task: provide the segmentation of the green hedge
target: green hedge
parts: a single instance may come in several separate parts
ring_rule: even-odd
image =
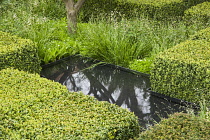
[[[210,139],[210,121],[193,116],[189,114],[180,113],[176,113],[172,115],[170,115],[169,119],[164,119],[158,124],[157,124],[149,130],[146,131],[140,134],[139,140],[152,140],[150,139],[159,140],[165,139],[182,140],[202,140],[206,140]]]
[[[208,103],[209,107],[210,95],[210,63],[209,59],[210,53],[210,42],[203,40],[189,40],[182,43],[159,54],[154,61],[153,67],[151,71],[151,75],[150,77],[152,90],[173,97],[185,100],[190,102],[199,103],[201,98],[205,98]]]
[[[140,0],[136,1],[132,0],[91,0],[86,2],[82,10],[85,15],[86,19],[88,19],[88,15],[89,16],[93,14],[95,16],[99,15],[99,13],[105,13],[109,15],[115,14],[117,16],[115,17],[124,16],[130,18],[135,16],[144,15],[148,16],[152,18],[156,18],[161,19],[170,16],[184,15],[183,14],[186,9],[185,3],[186,4],[183,0]]]
[[[138,118],[131,112],[126,109],[121,108],[116,105],[106,102],[98,101],[93,97],[85,95],[81,93],[69,93],[65,86],[40,77],[38,74],[30,74],[26,72],[8,68],[0,71],[0,98],[1,102],[0,107],[0,139],[68,139],[72,140],[77,139],[79,140],[84,139],[120,139],[120,140],[132,138],[138,135],[140,127],[139,128]]]
[[[185,10],[192,6],[196,5],[196,4],[209,0],[86,0],[84,5],[83,6],[79,15],[79,18],[83,21],[89,21],[90,17],[96,17],[100,16],[101,13],[109,15],[112,14],[116,14],[115,18],[124,15],[129,18],[138,15],[147,15],[151,17],[159,18],[160,19],[172,16],[172,17],[177,16],[183,15]],[[37,0],[32,1],[30,0],[24,0],[20,2],[20,1],[16,0],[12,0],[12,3],[25,3],[26,7],[26,9],[36,15],[41,16],[47,17],[53,19],[58,18],[56,19],[62,18],[66,16],[66,11],[65,6],[62,0],[41,0],[43,1]],[[6,10],[5,6],[6,7],[15,8],[15,7],[9,4],[10,5],[6,4],[2,7],[1,7],[5,12]]]
[[[189,8],[196,5],[204,2],[209,1],[210,0],[182,0],[187,4],[188,8]]]
[[[190,7],[202,2],[207,1],[205,0],[90,0],[86,1],[81,11],[82,11],[82,15],[79,17],[82,17],[82,20],[88,21],[90,17],[91,16],[96,17],[100,15],[102,13],[109,15],[116,15],[115,18],[123,15],[126,17],[130,18],[135,16],[144,15],[148,16],[152,18],[161,19],[163,19],[171,17],[182,16],[184,15],[184,11]]]
[[[122,9],[128,9],[133,10],[134,5],[136,8],[136,12],[141,15],[146,15],[152,18],[161,19],[167,18],[171,16],[174,17],[174,16],[178,16],[183,15],[183,13],[186,7],[186,3],[182,0],[140,0],[136,1],[132,0],[127,0],[127,2],[123,4],[125,5],[119,7],[125,7]],[[130,12],[135,14],[135,12],[133,11],[128,11]],[[121,1],[123,0],[118,0]]]
[[[83,6],[80,11],[79,18],[82,21],[88,22],[90,19],[91,18],[97,18],[101,16],[101,14],[104,15],[110,15],[114,10],[115,12],[115,10],[117,6],[117,1],[115,0],[86,0]]]
[[[196,22],[198,21],[200,22],[209,23],[210,21],[210,2],[204,2],[200,4],[199,4],[188,9],[184,12],[185,21],[186,19],[188,23],[190,21]]]
[[[27,39],[23,39],[16,36],[13,36],[8,33],[2,32],[0,30],[0,70],[6,68],[10,67],[14,67],[20,70],[23,70],[28,71],[34,73],[39,73],[41,69],[40,65],[40,61],[38,56],[38,52],[37,49],[33,43],[33,42]]]
[[[21,12],[25,11],[26,12],[33,14],[34,14],[35,17],[43,17],[53,19],[58,19],[62,18],[66,16],[66,12],[65,5],[63,1],[64,0],[3,0],[3,1],[0,6],[0,10],[3,10],[0,12],[4,13],[8,11],[8,10],[13,11],[17,8],[17,9],[21,9]]]
[[[210,42],[210,27],[207,28],[202,30],[198,32],[190,37],[191,40],[205,40],[209,42]]]

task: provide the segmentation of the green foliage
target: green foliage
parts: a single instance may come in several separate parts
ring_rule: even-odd
[[[210,100],[210,68],[209,70],[210,63],[209,59],[210,53],[210,42],[203,40],[189,40],[191,41],[186,41],[182,43],[159,54],[154,61],[154,65],[151,72],[151,76],[152,90],[173,97],[196,103],[199,103],[200,99],[204,99],[208,101]]]
[[[40,64],[40,60],[38,56],[37,49],[31,40],[19,38],[20,37],[10,35],[9,33],[1,32],[0,30],[0,70],[6,68],[10,67],[14,67],[17,69],[22,70],[29,71],[33,73],[39,73],[41,69]]]
[[[11,9],[13,11],[17,11],[21,9],[23,10],[21,11],[25,11],[37,16],[40,17],[40,16],[52,19],[58,19],[62,18],[66,16],[66,11],[65,6],[62,0],[3,0],[3,1],[0,7],[0,10],[5,11],[7,11],[7,9]]]
[[[32,12],[37,15],[46,17],[52,19],[58,19],[62,18],[66,16],[66,12],[65,3],[64,5],[63,0],[36,0],[30,1],[32,0],[27,0],[31,6]]]
[[[146,16],[157,19],[167,19],[173,17],[182,16],[184,15],[184,11],[190,7],[198,3],[206,1],[207,0],[196,0],[198,1],[192,0],[90,0],[86,1],[82,9],[81,8],[82,14],[80,17],[83,21],[88,21],[92,17],[97,17],[101,15],[101,14],[106,15],[107,15],[107,17],[111,16],[114,12],[119,19],[119,17],[134,18],[132,17]]]
[[[209,0],[126,0],[125,1],[133,3],[140,3],[149,4],[153,5],[160,6],[173,3],[183,2],[187,2],[189,6],[190,5],[193,5],[207,1]],[[124,0],[118,0],[119,2],[124,1]]]
[[[148,4],[157,6],[161,6],[167,4],[174,3],[175,2],[179,2],[177,3],[184,1],[182,0],[126,0],[127,2],[136,3]],[[120,1],[124,1],[122,0],[117,0]]]
[[[14,34],[24,38],[28,38],[35,42],[38,48],[38,54],[43,63],[48,63],[69,55],[75,54],[79,52],[83,55],[91,57],[111,63],[123,66],[128,67],[129,63],[135,59],[141,59],[154,55],[179,43],[187,39],[189,35],[193,34],[196,31],[205,27],[202,25],[194,25],[186,26],[182,21],[176,22],[172,21],[166,22],[161,22],[145,18],[142,18],[130,20],[121,19],[121,22],[117,22],[119,18],[115,15],[121,14],[110,10],[110,16],[103,15],[99,18],[90,20],[90,23],[86,24],[80,24],[77,36],[70,36],[67,32],[66,22],[65,18],[58,20],[51,20],[40,13],[34,14],[32,6],[44,2],[44,0],[39,2],[33,1],[25,1],[17,4],[17,1],[13,3],[5,2],[3,6],[0,5],[1,9],[7,7],[3,14],[2,18],[0,18],[0,30]],[[83,8],[86,8],[85,4]],[[88,4],[87,0],[85,3]]]
[[[5,17],[2,22],[2,26],[0,27],[3,31],[12,32],[12,33],[22,37],[30,39],[34,42],[35,42],[38,49],[38,53],[39,57],[43,63],[48,63],[56,60],[66,56],[72,55],[78,52],[78,48],[79,44],[75,39],[68,34],[67,27],[67,22],[65,18],[63,18],[59,20],[50,20],[46,18],[39,18],[37,17],[29,18],[31,14],[27,15],[21,15],[21,13],[20,12],[17,18],[14,18],[18,20],[13,20],[13,16],[9,14],[9,17]],[[18,18],[19,16],[23,16],[22,18]]]
[[[1,132],[0,139],[72,139],[70,140],[79,139],[77,140],[86,139],[120,139],[120,140],[132,138],[138,135],[139,129],[138,118],[132,113],[126,109],[121,108],[116,105],[106,102],[98,101],[93,97],[85,95],[81,93],[69,93],[66,88],[66,87],[58,83],[39,77],[39,75],[29,74],[23,71],[19,71],[14,69],[5,69],[0,71],[0,82],[1,86],[0,93],[1,102],[0,107],[0,128]]]
[[[122,11],[123,13],[124,8],[125,9],[132,9],[133,6],[137,7],[136,8],[136,12],[137,12],[141,15],[143,14],[148,16],[152,18],[161,19],[168,18],[171,16],[173,17],[182,15],[186,7],[185,2],[182,0],[140,0],[136,1],[132,0],[127,0],[125,1],[119,0],[117,1],[122,1],[121,3],[123,8],[120,9],[123,9]],[[129,12],[133,13],[131,10]],[[177,10],[178,9],[180,10]]]
[[[75,40],[73,36],[72,38],[68,33],[67,28],[67,22],[65,18],[58,20],[49,20],[43,23],[36,23],[31,26],[31,30],[33,30],[33,32],[28,32],[26,36],[31,39],[37,44],[39,52],[39,56],[41,60],[45,63],[48,63],[57,60],[66,56],[72,55],[77,53],[80,43]]]
[[[142,59],[146,57],[154,56],[158,53],[175,45],[185,40],[199,28],[203,26],[192,25],[187,27],[183,22],[171,22],[165,23],[152,20],[145,18],[130,20],[123,19],[119,22],[115,22],[115,16],[108,21],[106,20],[99,20],[95,19],[88,23],[78,24],[78,32],[76,38],[77,42],[81,42],[80,49],[80,54],[110,63],[128,67],[130,63],[132,63],[134,59]]]
[[[204,25],[200,25],[198,24],[187,26],[182,21],[174,22],[176,21],[161,22],[143,17],[138,19],[129,20],[121,19],[120,23],[117,16],[121,14],[115,10],[108,10],[110,16],[104,15],[97,19],[91,18],[89,24],[80,24],[77,36],[70,36],[67,32],[66,21],[64,17],[59,20],[52,20],[41,12],[34,13],[33,9],[34,5],[48,4],[45,0],[39,1],[25,1],[17,4],[18,1],[12,0],[13,4],[5,0],[3,6],[0,5],[0,9],[5,9],[0,20],[0,30],[14,34],[24,38],[28,38],[34,41],[38,48],[39,56],[43,63],[51,62],[66,56],[78,53],[79,51],[82,55],[91,57],[111,63],[123,66],[128,67],[131,61],[135,59],[141,59],[152,56],[181,42],[187,39],[189,35],[193,34],[198,30],[204,28]],[[108,6],[113,1],[107,0],[109,1],[104,0],[103,2],[94,4],[104,4],[101,6]],[[83,5],[84,10],[88,5]],[[87,4],[92,1],[86,1],[85,4]],[[101,10],[99,13],[103,13]],[[88,14],[89,17],[92,14]]]
[[[200,110],[198,114],[198,118],[199,117],[203,119],[207,119],[206,120],[210,121],[210,112],[208,104],[206,100],[204,99],[202,99],[199,104],[200,108]]]
[[[135,70],[140,72],[150,74],[151,68],[151,66],[153,62],[153,58],[145,58],[143,59],[135,59],[132,61],[131,61],[129,65],[129,69]]]
[[[184,11],[190,7],[202,2],[207,1],[205,0],[116,0],[119,2],[117,7],[117,11],[123,14],[128,17],[137,16],[135,15],[140,16],[145,15],[153,19],[163,20],[167,20],[171,18],[173,19],[175,18],[179,18],[184,15]]]
[[[184,139],[182,140],[189,139],[196,140],[200,139],[204,139],[206,140],[210,138],[210,121],[189,115],[189,114],[180,113],[176,113],[172,115],[170,115],[169,119],[164,119],[158,124],[157,124],[149,130],[146,131],[140,134],[139,140],[146,139],[153,139],[157,140],[164,139]]]
[[[109,16],[111,15],[114,10],[115,12],[115,10],[117,6],[117,0],[86,0],[82,8],[81,9],[79,17],[80,20],[84,22],[88,22],[91,18],[97,18],[102,15],[104,16],[105,15],[109,15]]]
[[[190,37],[191,40],[205,40],[210,42],[210,27],[207,28],[202,30],[201,30],[195,34]]]
[[[189,21],[196,22],[203,22],[209,24],[210,22],[210,2],[204,2],[200,4],[199,4],[188,9],[184,12],[185,14],[185,18],[187,21],[188,23]]]
[[[190,7],[193,6],[198,5],[196,4],[202,3],[210,0],[184,0]]]
[[[80,52],[80,54],[107,62],[123,66],[128,66],[130,61],[140,56],[141,55],[145,55],[144,52],[145,51],[144,47],[138,40],[138,32],[135,32],[135,27],[126,21],[123,21],[119,23],[115,22],[117,23],[112,22],[111,24],[107,24],[106,22],[101,22],[101,21],[97,23],[93,23],[83,24],[79,25],[79,30],[77,38],[81,43]]]

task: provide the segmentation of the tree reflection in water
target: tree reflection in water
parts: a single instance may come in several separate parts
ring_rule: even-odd
[[[93,96],[100,101],[106,101],[128,109],[133,112],[139,117],[139,124],[145,128],[149,126],[154,124],[154,122],[159,122],[161,117],[167,117],[167,115],[176,112],[184,111],[184,108],[176,104],[170,102],[161,98],[151,95],[147,90],[150,86],[149,75],[139,74],[135,74],[124,69],[119,67],[114,67],[110,65],[98,65],[92,68],[91,65],[97,63],[87,58],[75,57],[70,57],[67,59],[65,59],[56,63],[53,63],[43,67],[41,74],[47,78],[61,83],[67,87],[69,91],[73,91],[77,92],[80,91],[87,95]]]

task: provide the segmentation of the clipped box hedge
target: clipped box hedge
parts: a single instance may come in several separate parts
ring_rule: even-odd
[[[119,17],[123,15],[126,17],[131,18],[135,16],[144,15],[148,16],[152,18],[161,19],[163,19],[171,17],[173,18],[177,16],[182,16],[184,15],[184,11],[188,9],[190,7],[202,2],[207,1],[205,0],[89,0],[87,1],[86,1],[82,9],[81,8],[82,13],[80,16],[82,20],[88,21],[90,17],[96,17],[100,15],[101,13],[109,15],[116,15],[112,18],[116,18]]]
[[[32,73],[39,73],[41,69],[40,64],[40,60],[38,56],[38,52],[37,49],[31,40],[25,39],[23,39],[19,37],[10,35],[9,33],[3,32],[0,31],[0,70],[5,68],[12,67],[13,67],[20,70],[28,71]]]
[[[198,103],[203,97],[207,101],[209,107],[210,95],[210,42],[203,40],[188,40],[159,54],[154,61],[153,67],[151,71],[151,75],[150,77],[152,90],[172,97],[182,99],[191,102]]]
[[[116,105],[106,102],[98,101],[93,97],[85,95],[81,93],[71,93],[67,91],[66,87],[58,83],[42,78],[37,74],[32,74],[14,69],[8,68],[0,71],[0,86],[1,84],[0,93],[0,139],[59,139],[79,140],[86,139],[91,140],[100,139],[118,139],[120,140],[133,138],[139,134],[140,127],[139,126],[138,119],[134,114],[126,109],[121,108]]]
[[[207,28],[202,30],[201,30],[195,34],[190,37],[191,40],[205,40],[209,42],[210,42],[210,27]]]
[[[121,7],[125,7],[122,9],[130,9],[129,13],[130,12],[136,14],[133,10],[133,7],[136,7],[136,12],[141,15],[146,15],[152,18],[161,19],[167,18],[170,17],[178,16],[183,15],[184,11],[186,8],[186,3],[182,0],[125,0],[127,1],[121,0],[117,0],[124,5],[118,6]]]
[[[199,4],[198,4],[195,6],[193,6],[185,11],[184,14],[185,19],[189,22],[190,21],[197,22],[197,21],[201,22],[208,23],[210,22],[210,2],[204,2]]]
[[[86,0],[83,6],[80,11],[79,18],[81,20],[87,22],[92,18],[97,18],[101,16],[101,14],[106,15],[110,15],[114,10],[115,12],[115,10],[117,6],[117,0]]]
[[[160,123],[155,125],[155,126],[148,130],[140,134],[139,140],[153,140],[151,139],[157,140],[161,140],[165,139],[165,140],[169,139],[178,140],[209,140],[210,138],[210,121],[193,116],[193,115],[181,113],[176,113],[172,115],[167,119],[163,119]]]

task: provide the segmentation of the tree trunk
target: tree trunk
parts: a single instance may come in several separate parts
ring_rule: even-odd
[[[63,0],[63,1],[65,4],[67,12],[67,17],[68,29],[70,33],[76,33],[77,27],[77,15],[80,9],[85,1],[86,0],[78,0],[75,4],[75,1],[73,0]]]

